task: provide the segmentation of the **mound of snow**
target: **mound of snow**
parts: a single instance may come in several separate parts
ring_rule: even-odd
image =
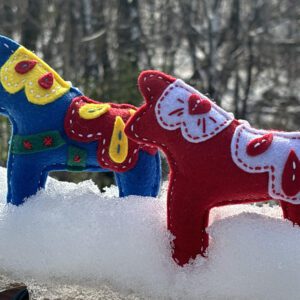
[[[282,220],[279,207],[240,205],[214,209],[211,214],[211,224],[208,229],[212,239],[210,246],[208,260],[200,257],[191,265],[184,268],[178,267],[171,259],[169,242],[171,237],[166,228],[166,188],[163,189],[158,199],[132,196],[123,199],[117,198],[117,187],[108,188],[103,194],[90,180],[77,185],[50,179],[46,190],[41,191],[20,207],[5,204],[6,188],[6,169],[0,168],[0,273],[13,274],[25,282],[31,279],[47,281],[54,279],[62,282],[95,287],[108,283],[121,291],[128,293],[133,291],[144,297],[180,299],[299,299],[300,289],[300,228],[292,226],[290,222]]]

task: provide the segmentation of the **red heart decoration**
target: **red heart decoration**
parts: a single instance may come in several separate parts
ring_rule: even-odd
[[[298,158],[294,150],[291,150],[285,165],[282,176],[282,189],[287,196],[295,196],[300,190],[300,163]]]
[[[32,69],[33,69],[37,62],[38,61],[32,60],[23,60],[25,61],[20,61],[20,62],[16,64],[15,69],[16,72],[20,74],[24,74],[28,72]]]
[[[272,142],[273,138],[273,134],[271,133],[261,136],[263,137],[256,138],[250,141],[248,145],[246,150],[248,155],[252,156],[256,156],[261,154],[265,152],[270,146]]]
[[[205,98],[202,98],[200,95],[196,94],[191,94],[188,100],[189,112],[189,114],[193,115],[204,114],[210,111],[211,109],[211,104],[209,100]]]
[[[39,85],[43,88],[46,89],[50,89],[52,86],[54,82],[54,77],[52,73],[50,72],[40,77],[40,79],[38,81]]]

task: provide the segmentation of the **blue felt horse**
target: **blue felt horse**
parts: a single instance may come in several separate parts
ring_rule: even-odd
[[[17,205],[22,204],[25,199],[35,194],[39,189],[44,188],[48,173],[55,170],[114,172],[119,191],[121,197],[129,195],[156,196],[159,189],[161,173],[159,154],[153,149],[149,149],[128,140],[123,131],[126,121],[135,112],[135,108],[129,105],[101,104],[83,96],[81,91],[71,86],[70,82],[65,82],[57,73],[33,53],[8,38],[0,36],[0,113],[8,117],[12,125],[12,133],[7,167],[8,185],[7,202]]]

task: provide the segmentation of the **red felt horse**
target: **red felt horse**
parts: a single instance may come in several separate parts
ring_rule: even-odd
[[[183,265],[195,258],[198,254],[205,255],[209,240],[206,230],[208,223],[210,209],[217,206],[264,201],[272,199],[280,200],[284,217],[299,225],[300,221],[300,168],[300,132],[286,132],[258,130],[253,128],[245,121],[236,120],[232,114],[225,111],[205,96],[182,81],[157,71],[144,71],[140,76],[138,82],[140,90],[144,97],[146,102],[128,122],[125,131],[128,137],[138,142],[158,147],[164,152],[167,157],[170,168],[170,177],[167,204],[167,220],[168,228],[175,237],[173,244],[173,258],[178,264]]]

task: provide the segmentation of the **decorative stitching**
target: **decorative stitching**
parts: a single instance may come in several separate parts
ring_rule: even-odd
[[[44,105],[52,102],[56,100],[69,91],[70,87],[70,84],[66,82],[49,66],[42,60],[33,53],[21,46],[20,46],[16,52],[10,57],[2,67],[0,73],[1,73],[0,80],[4,88],[8,93],[13,94],[19,91],[24,88],[25,89],[25,93],[29,102],[39,105]],[[43,90],[39,85],[38,80],[43,73],[50,70],[55,79],[54,83],[52,84],[56,86],[50,90]],[[37,63],[28,73],[20,74],[15,71],[14,67],[16,62],[21,59],[21,61],[34,59]]]
[[[174,191],[176,180],[177,175],[178,177],[178,166],[171,152],[167,146],[163,143],[147,138],[143,138],[139,136],[139,134],[135,132],[135,126],[139,123],[146,113],[149,110],[153,109],[154,104],[147,104],[147,111],[145,110],[136,118],[135,122],[131,125],[129,129],[137,140],[142,140],[161,147],[169,158],[170,158],[169,163],[171,164],[172,174],[169,184],[168,197],[167,195],[168,201],[167,209],[168,215],[168,223],[170,228],[172,227],[173,223],[171,211],[171,204],[173,201]],[[253,202],[263,200],[268,200],[273,197],[269,196],[271,197],[244,199],[238,199],[235,201],[239,202],[243,201],[247,202],[248,200]],[[268,169],[265,167],[253,168],[250,166],[248,166],[250,170],[259,169]],[[145,83],[149,77],[153,77],[155,75],[151,74],[150,76],[145,76],[143,80]],[[168,91],[169,91],[174,87],[172,87],[166,92],[165,90],[164,95],[167,95]],[[274,173],[274,168],[270,168],[273,173]],[[170,84],[169,81],[164,80],[166,82]],[[272,178],[274,178],[274,174],[272,173]],[[208,206],[208,210],[212,209]],[[162,77],[158,78],[163,80]],[[158,103],[158,108],[160,108],[159,105]]]
[[[167,146],[163,143],[158,142],[147,138],[142,138],[135,132],[134,131],[134,124],[130,125],[130,130],[134,135],[137,139],[142,139],[146,142],[149,142],[155,145],[157,145],[162,146],[160,147],[165,149],[163,150],[169,154],[167,155],[171,158],[170,162],[172,166],[173,173],[171,177],[171,181],[169,182],[169,186],[171,187],[168,191],[168,197],[167,197],[169,202],[167,206],[168,218],[168,223],[171,228],[172,226],[172,220],[171,207],[170,203],[172,202],[174,190],[174,185],[177,179],[176,180],[176,176],[178,173],[177,164],[171,152]],[[135,123],[139,122],[143,117],[146,113],[146,111],[145,111],[136,119]],[[161,80],[162,80],[170,85],[170,81],[166,80],[160,76],[156,76]],[[145,76],[144,81],[145,82],[146,81],[148,77],[152,77],[155,75],[151,74],[150,76]],[[153,103],[152,102],[149,106],[149,110],[153,108]]]
[[[103,157],[106,153],[106,149],[104,148],[103,148],[101,154],[101,156],[100,161],[106,166],[114,166],[112,167],[118,170],[122,170],[122,171],[127,168],[131,167],[132,160],[133,160],[137,152],[133,151],[131,155],[132,156],[126,158],[126,162],[122,162],[121,164],[116,164],[112,161],[110,164],[105,161]],[[80,138],[84,137],[84,133],[75,130],[74,125],[76,123],[75,114],[75,109],[73,109],[71,113],[70,121],[70,125],[71,133],[80,137]],[[81,98],[74,101],[74,104],[79,105],[84,102]],[[100,132],[100,131],[95,134],[100,138],[103,136],[103,132]],[[106,141],[105,137],[102,141],[102,143],[103,147],[106,145]],[[87,135],[86,136],[87,138],[91,138]]]
[[[296,197],[290,197],[281,193],[276,191],[275,186],[275,178],[276,180],[275,173],[275,167],[272,165],[261,165],[254,167],[252,167],[244,161],[243,160],[239,155],[239,142],[241,138],[242,132],[246,130],[246,126],[242,124],[236,128],[235,135],[238,130],[238,132],[235,144],[235,151],[233,151],[233,153],[239,163],[240,163],[247,169],[252,173],[255,173],[255,171],[260,171],[262,170],[269,171],[269,181],[271,177],[271,185],[269,185],[269,187],[271,186],[271,190],[273,194],[281,198],[278,199],[280,200],[290,200],[294,201],[299,199]],[[274,133],[275,136],[279,136],[283,138],[287,138],[287,136],[287,135],[291,135],[288,138],[295,139],[300,139],[300,133],[283,133],[278,132]],[[265,131],[256,130],[250,127],[247,127],[247,130],[251,133],[256,135],[260,135],[263,131],[265,134]],[[269,190],[269,194],[272,199],[274,197],[270,194]],[[233,140],[234,142],[234,138],[233,136]]]
[[[159,122],[165,126],[164,129],[169,130],[173,130],[169,128],[177,129],[179,125],[183,125],[181,130],[185,133],[184,139],[185,138],[190,142],[202,142],[213,137],[213,136],[217,134],[223,129],[230,125],[234,118],[224,111],[217,107],[213,106],[212,108],[218,112],[225,120],[219,125],[210,132],[206,134],[206,123],[204,117],[202,122],[203,126],[202,134],[201,132],[199,135],[193,135],[189,133],[188,124],[183,120],[173,123],[172,122],[168,123],[163,119],[162,114],[162,110],[161,103],[165,100],[167,95],[175,88],[180,88],[193,95],[193,91],[192,91],[181,85],[181,81],[177,80],[179,83],[173,83],[171,86],[167,87],[158,100],[156,104],[155,110],[155,114]],[[176,98],[177,101],[183,104],[185,102],[181,99]],[[213,117],[211,122],[215,123],[217,122]],[[196,125],[200,126],[199,121]],[[205,140],[198,140],[202,138]]]

